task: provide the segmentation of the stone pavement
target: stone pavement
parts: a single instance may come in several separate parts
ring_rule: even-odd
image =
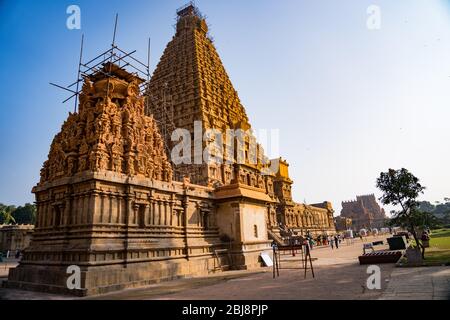
[[[166,282],[135,289],[130,289],[99,296],[89,297],[89,299],[112,300],[243,300],[260,300],[311,299],[326,300],[333,299],[344,300],[403,299],[448,299],[450,290],[450,267],[396,268],[394,264],[381,264],[381,290],[367,290],[366,282],[368,277],[367,266],[360,266],[356,257],[362,253],[362,243],[358,240],[351,244],[343,244],[338,250],[329,248],[316,248],[312,250],[313,263],[316,277],[313,279],[309,270],[305,279],[303,270],[293,269],[281,269],[279,278],[272,279],[272,268],[264,268],[254,271],[233,271],[215,274],[209,276],[189,278]],[[75,299],[69,297],[7,289],[0,289],[0,299]],[[298,254],[295,258],[286,253],[282,259],[282,268],[289,268],[298,267],[300,263]],[[386,247],[376,247],[377,251]],[[378,240],[370,238],[366,241]]]
[[[314,280],[309,270],[305,279],[303,270],[287,269],[281,269],[279,278],[273,279],[272,268],[264,268],[264,272],[255,274],[249,272],[245,275],[236,278],[209,284],[205,286],[192,287],[178,291],[166,292],[159,287],[128,290],[121,292],[97,297],[93,299],[148,299],[171,300],[264,300],[314,299],[327,300],[333,299],[344,300],[348,299],[356,300],[379,299],[386,288],[392,271],[396,267],[392,264],[380,265],[382,281],[382,290],[370,290],[366,289],[367,273],[367,266],[360,266],[357,260],[357,256],[362,253],[362,243],[358,241],[351,245],[344,244],[338,249],[332,250],[328,247],[316,248],[312,250],[312,258],[317,259],[313,263],[315,274]],[[298,254],[295,258],[287,253],[282,256],[281,268],[289,268],[298,267],[300,263]]]
[[[419,268],[396,268],[391,275],[391,280],[385,291],[383,293],[380,298],[382,300],[450,300],[450,267],[421,267]]]

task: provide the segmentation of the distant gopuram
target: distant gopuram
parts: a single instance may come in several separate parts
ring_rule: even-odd
[[[354,201],[348,201],[342,202],[341,217],[350,218],[352,222],[352,229],[358,231],[364,228],[368,229],[375,228],[380,228],[384,227],[387,218],[384,210],[377,202],[374,194],[369,195],[357,196],[357,199]]]

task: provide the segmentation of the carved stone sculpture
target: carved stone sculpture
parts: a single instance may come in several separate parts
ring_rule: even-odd
[[[131,175],[138,175],[157,180],[172,181],[172,168],[167,158],[162,140],[153,118],[144,114],[144,99],[139,92],[139,85],[142,80],[113,64],[105,64],[103,72],[110,70],[114,77],[107,78],[100,72],[85,79],[80,99],[80,108],[78,113],[71,114],[63,125],[60,133],[56,135],[52,144],[48,158],[41,171],[41,183],[69,176],[88,170],[95,172],[102,171],[111,171]]]

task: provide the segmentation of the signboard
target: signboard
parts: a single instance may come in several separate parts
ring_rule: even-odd
[[[264,253],[260,253],[262,254],[260,255],[264,263],[267,267],[272,267],[273,265],[273,261],[272,259],[267,253],[263,252]]]

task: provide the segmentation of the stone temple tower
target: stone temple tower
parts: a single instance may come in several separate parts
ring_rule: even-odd
[[[208,26],[204,17],[193,4],[190,3],[177,11],[176,33],[168,44],[158,64],[147,89],[147,114],[154,116],[169,152],[179,141],[172,142],[172,134],[175,129],[182,128],[189,132],[191,155],[191,163],[173,164],[174,181],[182,181],[186,176],[193,183],[214,188],[217,197],[224,201],[226,195],[228,201],[239,199],[246,189],[252,189],[253,194],[246,200],[253,201],[259,198],[259,207],[264,204],[268,229],[277,231],[280,222],[292,229],[306,230],[316,233],[332,233],[334,229],[331,205],[321,203],[314,207],[295,203],[292,198],[291,189],[293,182],[289,177],[288,164],[285,160],[279,159],[268,161],[261,146],[256,143],[247,114],[217,52],[212,39],[208,32]],[[203,132],[209,129],[216,129],[226,136],[223,140],[223,157],[230,161],[222,163],[195,162],[196,146],[200,139],[201,151],[205,148],[208,138],[203,137]],[[237,141],[231,141],[233,151],[229,152],[230,142],[227,138],[227,130],[246,131],[245,142],[238,145]],[[226,213],[230,211],[227,204],[220,204],[218,212],[227,207]]]
[[[190,162],[173,163],[174,181],[182,181],[186,178],[192,183],[214,189],[219,228],[224,235],[238,243],[247,243],[236,249],[243,251],[246,260],[267,245],[267,226],[276,226],[275,195],[273,185],[274,173],[262,174],[270,165],[261,146],[257,143],[244,108],[230,80],[211,38],[208,33],[208,24],[196,6],[191,3],[177,10],[176,32],[168,44],[159,62],[147,88],[147,114],[153,115],[158,125],[170,153],[179,141],[172,142],[172,134],[175,129],[183,129],[187,133],[187,139],[190,143],[188,150]],[[216,144],[223,162],[211,162],[202,157],[202,151],[212,142],[218,142],[217,137],[208,136],[207,132],[212,129],[221,134],[222,140]],[[230,132],[244,134],[239,141]],[[196,157],[200,152],[200,162]]]
[[[171,134],[175,128],[183,128],[191,131],[192,143],[192,159],[194,159],[194,145],[195,139],[202,139],[202,133],[207,129],[217,129],[225,134],[227,129],[241,130],[246,131],[251,128],[247,115],[221,61],[211,38],[208,34],[208,27],[204,18],[195,6],[189,4],[177,11],[176,33],[173,38],[168,44],[152,77],[148,89],[148,114],[153,114],[160,125],[160,128],[168,146],[172,147]],[[203,185],[228,185],[241,174],[259,175],[260,165],[250,165],[250,161],[245,161],[247,167],[240,169],[233,165],[204,163],[200,164],[181,164],[174,167],[174,176],[175,180],[181,180],[186,176],[190,177],[191,182]],[[254,136],[250,134],[246,139],[243,152],[246,158],[256,156],[257,160],[251,163],[260,163],[262,150],[258,144],[255,151],[249,145]],[[224,156],[235,159],[235,153],[227,154],[227,147],[224,140]],[[200,123],[201,133],[196,135],[194,126],[196,121]],[[205,146],[204,140],[201,145],[203,150]]]

